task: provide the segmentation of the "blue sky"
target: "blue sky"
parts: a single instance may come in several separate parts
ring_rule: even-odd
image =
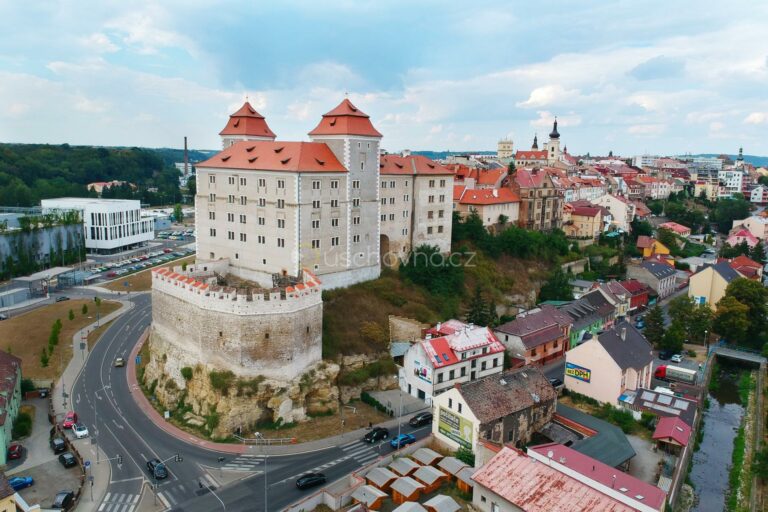
[[[512,137],[517,148],[528,149],[534,133],[547,134],[557,114],[563,141],[574,154],[606,154],[735,152],[743,145],[746,153],[768,155],[768,37],[768,3],[729,1],[484,1],[462,2],[422,0],[259,1],[135,0],[131,2],[71,0],[0,1],[0,141],[179,147],[185,134],[194,148],[218,148],[218,132],[247,95],[282,140],[305,140],[320,117],[349,93],[350,99],[371,116],[386,149],[492,150],[500,137]]]

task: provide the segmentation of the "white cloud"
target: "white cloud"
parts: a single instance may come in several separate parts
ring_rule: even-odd
[[[755,125],[764,124],[768,121],[768,112],[752,112],[744,118],[743,122],[747,124],[751,124]]]
[[[118,51],[120,48],[105,34],[98,31],[87,36],[80,38],[80,42],[86,49],[96,53],[112,53]]]
[[[106,112],[111,106],[109,102],[103,100],[86,98],[86,97],[81,96],[74,99],[73,104],[74,109],[81,112],[94,114]]]
[[[548,111],[538,111],[537,113],[539,117],[536,119],[531,121],[530,125],[534,127],[548,129],[552,128],[555,119],[555,115]],[[568,115],[561,116],[557,116],[558,128],[579,126],[582,121],[581,117],[573,113],[569,113]]]
[[[663,134],[667,127],[663,124],[637,124],[629,127],[627,131],[631,134],[635,135],[648,136],[653,136]]]
[[[546,85],[548,86],[538,87],[533,90],[526,101],[518,102],[516,106],[524,108],[539,108],[548,106],[555,103],[562,104],[566,104],[572,99],[578,95],[579,90],[567,90],[563,87],[559,85]]]

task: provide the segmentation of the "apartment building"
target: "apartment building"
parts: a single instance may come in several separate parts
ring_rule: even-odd
[[[520,199],[520,209],[518,226],[528,229],[542,231],[549,231],[556,228],[560,228],[562,224],[563,206],[562,191],[557,186],[547,171],[543,169],[533,168],[535,169],[517,169],[510,180],[509,186],[516,192]]]

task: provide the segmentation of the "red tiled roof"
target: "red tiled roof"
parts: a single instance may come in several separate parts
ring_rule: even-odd
[[[507,173],[507,169],[503,168],[499,168],[497,169],[485,170],[481,170],[478,172],[477,183],[480,185],[496,185],[500,180]]]
[[[649,287],[643,283],[637,280],[631,279],[632,280],[620,281],[621,286],[623,287],[634,296],[644,293],[649,291]]]
[[[301,172],[347,172],[346,168],[340,163],[332,151],[325,143],[317,142],[250,141],[239,141],[204,162],[197,164],[197,168],[220,168],[250,170]]]
[[[650,248],[655,240],[651,237],[644,235],[640,235],[637,240],[636,247],[639,248]]]
[[[675,222],[666,222],[659,225],[658,227],[662,229],[667,229],[679,234],[690,233],[691,229],[685,226]]]
[[[739,255],[731,260],[732,266],[745,267],[749,267],[759,269],[763,267],[761,264],[743,255]]]
[[[239,135],[269,137],[274,139],[276,136],[267,125],[264,117],[260,114],[246,101],[238,111],[231,115],[226,127],[220,133],[220,135]]]
[[[456,201],[460,200],[466,188],[466,186],[462,185],[454,185],[453,188],[453,200]]]
[[[473,205],[486,205],[512,203],[520,202],[519,196],[509,188],[501,188],[499,189],[473,189],[465,191],[460,200],[460,204]]]
[[[356,135],[381,138],[382,134],[375,129],[370,121],[369,116],[361,111],[345,98],[340,104],[329,112],[323,115],[320,122],[309,134],[310,136],[319,135]]]
[[[453,171],[430,159],[424,156],[420,155],[401,156],[388,154],[381,157],[380,162],[380,175],[454,175]]]
[[[691,432],[691,427],[679,418],[670,416],[660,418],[652,437],[654,439],[661,439],[670,438],[683,446],[687,446]]]
[[[541,160],[546,161],[548,157],[547,151],[545,150],[537,151],[533,150],[529,151],[524,151],[518,150],[515,154],[515,159],[524,161],[531,160]]]
[[[591,206],[575,206],[573,209],[572,214],[575,215],[589,217],[595,217],[601,213],[601,209],[597,207]]]

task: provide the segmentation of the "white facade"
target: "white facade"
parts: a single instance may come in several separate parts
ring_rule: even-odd
[[[635,205],[624,199],[610,194],[606,194],[593,200],[594,204],[605,207],[609,210],[612,218],[611,222],[619,229],[629,232],[631,223],[634,219],[635,215]]]
[[[731,197],[737,193],[742,193],[744,182],[744,171],[737,169],[730,169],[726,170],[722,170],[718,172],[718,178],[723,185],[720,197]]]
[[[659,157],[654,155],[638,155],[633,157],[632,162],[633,160],[633,166],[638,168],[649,167],[655,167]]]
[[[154,219],[142,217],[140,201],[136,200],[103,199],[89,198],[57,198],[40,200],[43,211],[52,210],[78,210],[82,212],[86,250],[93,253],[108,254],[122,251],[143,245],[154,238]]]

